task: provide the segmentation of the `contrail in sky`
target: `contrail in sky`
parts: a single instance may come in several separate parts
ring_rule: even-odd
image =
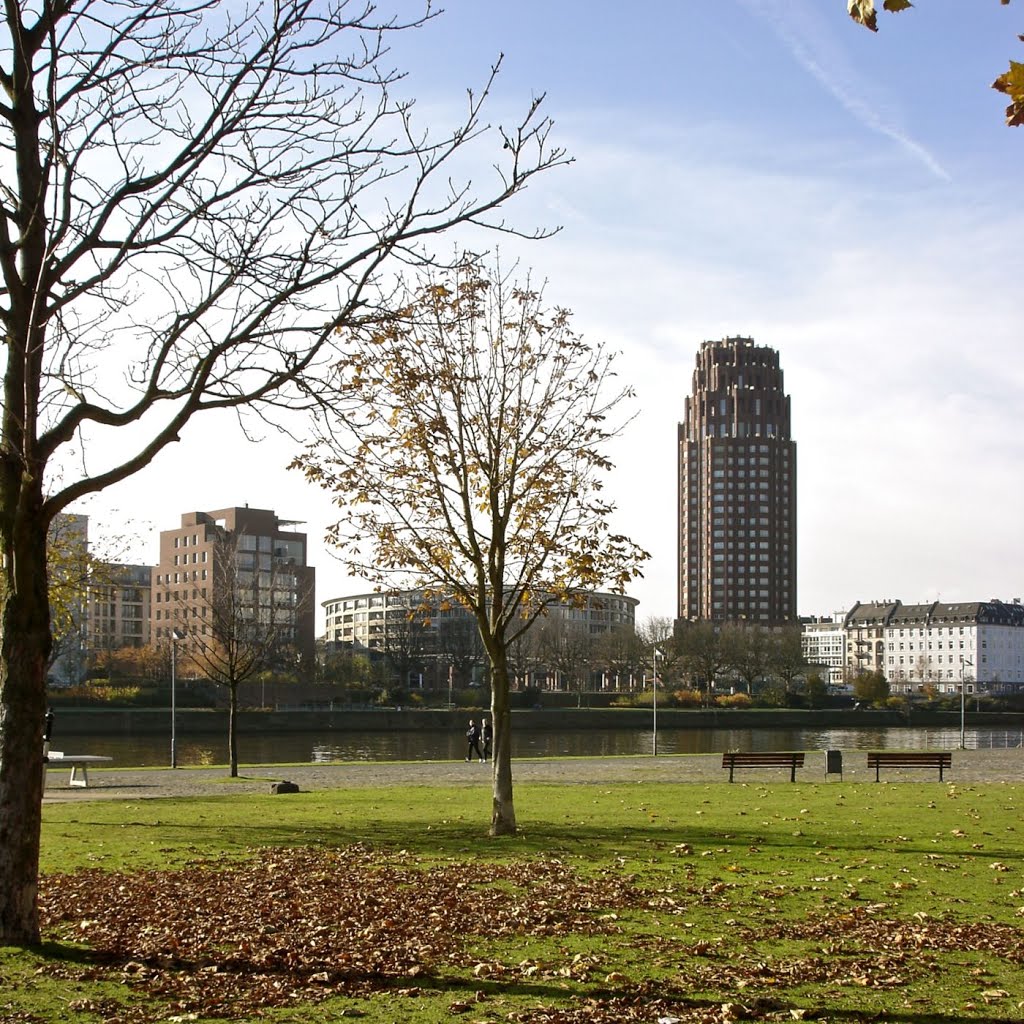
[[[889,138],[923,164],[935,177],[947,182],[952,178],[931,153],[872,105],[866,95],[870,89],[850,66],[841,48],[836,45],[833,35],[825,28],[817,11],[801,0],[739,0],[752,13],[766,20],[797,62],[856,120],[870,130]]]

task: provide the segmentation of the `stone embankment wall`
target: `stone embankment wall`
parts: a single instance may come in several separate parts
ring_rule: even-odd
[[[801,711],[797,710],[695,710],[658,709],[658,729],[692,728],[701,729],[799,728],[804,729],[923,727],[959,728],[959,712],[914,711],[911,715],[888,711],[836,710]],[[240,733],[259,733],[316,731],[363,732],[428,729],[446,731],[461,727],[468,718],[480,715],[480,709],[439,710],[357,709],[329,709],[282,711],[244,711],[239,714]],[[143,735],[167,732],[169,709],[59,709],[59,730],[62,735]],[[537,731],[552,730],[651,728],[652,712],[648,709],[540,709],[513,711],[514,723]],[[224,733],[227,727],[227,711],[182,709],[177,712],[177,729],[180,736]],[[968,726],[1014,729],[1024,727],[1024,714],[967,712]]]

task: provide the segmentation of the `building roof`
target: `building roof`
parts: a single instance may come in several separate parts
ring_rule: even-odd
[[[974,601],[968,602],[917,604],[908,605],[899,601],[858,603],[847,614],[844,624],[845,628],[872,627],[884,626],[890,628],[967,625],[986,624],[1024,627],[1024,606],[1017,598],[1011,603],[993,599],[987,602]]]
[[[887,623],[888,627],[926,626],[937,603],[906,605],[898,601]]]
[[[900,605],[899,601],[856,603],[847,615],[844,625],[847,628],[853,628],[871,626],[875,627],[887,625],[891,616]]]

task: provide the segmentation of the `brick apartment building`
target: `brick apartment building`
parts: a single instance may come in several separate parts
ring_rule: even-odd
[[[158,644],[169,639],[176,629],[186,646],[190,635],[200,639],[211,634],[215,580],[224,579],[221,560],[230,560],[230,576],[245,594],[244,614],[256,623],[273,623],[281,645],[292,645],[304,660],[312,660],[315,654],[315,569],[307,564],[307,534],[295,531],[298,521],[282,520],[271,510],[237,507],[218,510],[183,513],[179,527],[160,532],[159,564],[152,570],[152,640]]]

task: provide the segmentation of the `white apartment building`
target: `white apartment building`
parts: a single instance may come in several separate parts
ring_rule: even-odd
[[[848,612],[803,622],[801,647],[811,665],[828,666],[830,686],[849,686],[859,673],[881,670],[894,694],[952,694],[979,690],[994,694],[1024,691],[1024,606],[1016,597],[1011,603],[995,599],[985,602],[903,604],[899,599],[855,604]]]
[[[886,671],[885,647],[885,628],[895,610],[900,606],[900,601],[884,600],[855,604],[846,615],[843,622],[846,639],[846,677],[850,679],[864,672]]]
[[[810,665],[827,669],[827,681],[831,689],[841,688],[844,684],[846,660],[846,633],[844,627],[845,613],[836,611],[831,618],[814,619],[803,623],[801,640],[803,655]]]
[[[885,672],[894,693],[921,693],[930,688],[939,693],[959,693],[962,686],[967,694],[978,688],[991,693],[1014,692],[1024,687],[1024,608],[1017,599],[1009,604],[995,599],[987,602],[935,603],[928,605],[899,605],[885,625]]]

